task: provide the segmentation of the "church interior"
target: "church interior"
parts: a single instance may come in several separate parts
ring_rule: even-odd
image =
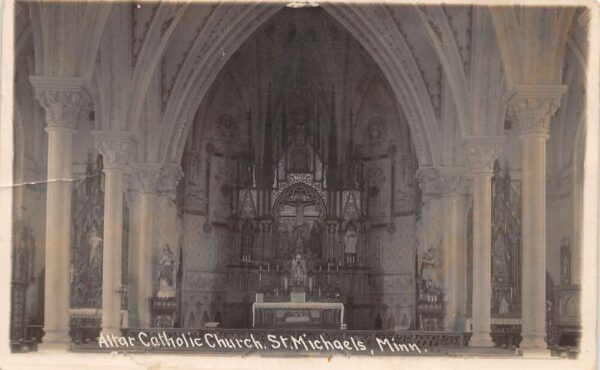
[[[420,336],[439,345],[534,349],[577,348],[581,331],[580,319],[587,42],[589,9],[573,7],[508,7],[330,3],[321,5],[297,0],[290,3],[103,2],[15,2],[14,155],[13,237],[10,340],[14,350],[80,345],[96,341],[98,335],[146,330],[218,330],[235,333],[268,329],[326,332],[333,336],[346,332]]]

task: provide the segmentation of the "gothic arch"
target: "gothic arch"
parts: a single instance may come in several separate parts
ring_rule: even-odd
[[[421,24],[430,43],[437,55],[449,84],[458,119],[460,130],[463,135],[466,135],[468,126],[473,119],[470,95],[470,91],[466,74],[463,65],[458,45],[446,14],[442,7],[424,7],[415,6],[414,8],[417,14],[421,19]]]
[[[439,155],[434,149],[440,141],[436,117],[422,77],[406,41],[397,28],[387,9],[382,6],[361,7],[342,4],[322,6],[325,10],[347,29],[366,50],[369,54],[377,56],[376,60],[388,81],[409,124],[418,159],[420,165],[437,164]],[[283,6],[282,4],[258,5],[245,4],[237,14],[225,7],[215,10],[213,15],[220,25],[219,36],[212,36],[212,40],[206,41],[207,35],[202,35],[196,40],[184,62],[166,107],[164,117],[160,157],[162,161],[178,163],[183,155],[183,143],[191,127],[194,115],[209,87],[230,56],[257,28],[271,17]],[[217,33],[214,28],[206,27],[203,31]]]
[[[324,212],[327,208],[323,198],[318,193],[315,189],[303,183],[297,183],[289,186],[281,192],[275,201],[273,206],[274,214],[277,214],[277,209],[281,206],[283,202],[285,197],[291,193],[299,189],[303,189],[310,193],[314,197],[321,208]]]
[[[509,90],[520,84],[533,84],[556,83],[561,81],[562,69],[570,26],[574,13],[574,8],[551,8],[547,10],[548,16],[543,18],[530,16],[537,9],[522,7],[509,7],[497,8],[491,7],[489,10],[500,49],[501,58]],[[540,47],[546,52],[539,53]],[[542,64],[545,68],[537,68]],[[523,63],[524,59],[529,63]]]
[[[53,9],[57,4],[39,4],[31,3],[32,31],[37,75],[58,76],[77,76],[83,78],[87,83],[91,80],[101,41],[109,15],[113,7],[111,3],[93,2],[78,4],[73,2],[60,4],[60,10]],[[83,34],[78,34],[77,29],[86,30]],[[65,32],[55,32],[64,28],[69,30]],[[52,47],[52,45],[65,45],[59,48]],[[54,63],[60,59],[62,63]]]

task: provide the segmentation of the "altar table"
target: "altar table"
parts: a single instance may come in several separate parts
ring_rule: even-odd
[[[260,327],[285,326],[296,327],[300,326],[315,327],[327,327],[336,326],[339,328],[344,321],[344,304],[337,302],[255,302],[252,306],[252,317],[253,327]]]

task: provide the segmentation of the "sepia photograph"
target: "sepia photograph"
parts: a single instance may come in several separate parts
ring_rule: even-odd
[[[0,131],[1,274],[0,369],[30,369],[203,369],[498,368],[532,367],[592,369],[597,366],[598,174],[599,2],[481,1],[477,2],[288,0],[284,1],[10,0],[2,4],[1,122]]]

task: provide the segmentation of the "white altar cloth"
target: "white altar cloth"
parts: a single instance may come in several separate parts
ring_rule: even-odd
[[[344,307],[343,303],[335,302],[255,302],[252,306],[252,326],[255,327],[257,309],[273,309],[296,310],[328,310],[333,309],[340,310],[340,323],[344,323]]]

